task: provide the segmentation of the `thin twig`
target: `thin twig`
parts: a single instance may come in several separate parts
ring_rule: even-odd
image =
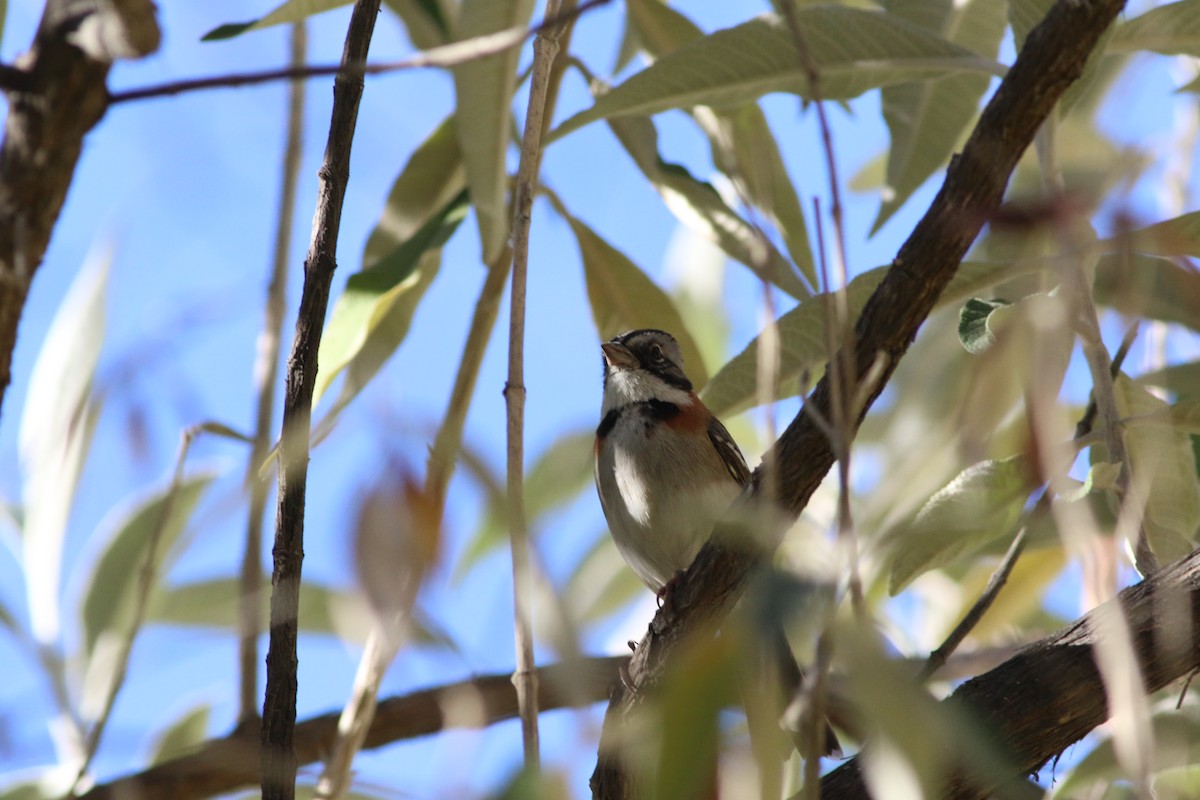
[[[290,85],[279,211],[277,219],[274,252],[264,308],[263,326],[259,335],[254,376],[257,392],[254,436],[245,477],[249,492],[246,541],[240,580],[239,645],[239,724],[249,724],[259,718],[257,677],[259,664],[258,638],[262,630],[259,594],[262,583],[262,534],[269,482],[259,475],[259,468],[271,448],[273,417],[282,325],[286,308],[286,286],[287,266],[290,261],[290,242],[296,203],[296,190],[302,153],[302,130],[305,85],[297,79]],[[303,63],[307,46],[306,24],[302,21],[293,25],[291,31],[291,60],[294,65]]]
[[[514,28],[433,48],[408,58],[389,62],[307,66],[299,68],[291,67],[222,75],[168,82],[109,94],[108,105],[168,96],[203,90],[255,85],[270,82],[343,75],[359,77],[413,69],[451,67],[496,55],[517,46],[547,30],[553,30],[594,8],[607,4],[611,0],[585,0],[575,8],[547,18],[530,28]]]
[[[91,765],[108,723],[118,695],[125,682],[134,643],[145,619],[158,568],[158,550],[161,539],[173,512],[176,498],[183,479],[184,466],[191,444],[202,429],[199,425],[185,429],[182,433],[171,480],[157,519],[147,538],[145,553],[138,573],[133,612],[127,631],[121,642],[121,646],[100,714],[88,733],[84,758],[66,796],[74,798]]]
[[[540,767],[536,670],[533,651],[532,612],[533,577],[523,489],[525,384],[523,359],[528,252],[532,201],[537,183],[545,111],[551,68],[558,51],[558,26],[544,27],[535,39],[529,98],[513,203],[514,209],[512,232],[513,253],[508,362],[508,375],[504,389],[507,411],[507,494],[513,576],[516,670],[514,676],[520,710],[525,764],[527,771],[536,772]],[[558,17],[559,0],[547,0],[545,18]]]
[[[312,401],[317,369],[316,361],[336,262],[336,246],[349,170],[351,146],[364,82],[362,75],[339,73],[335,80],[330,129],[323,163],[311,243],[304,267],[304,281],[287,375],[279,458],[278,496],[270,618],[270,642],[267,659],[267,682],[263,712],[261,765],[263,797],[267,800],[292,800],[295,792],[296,762],[294,747],[297,688],[297,645],[299,595],[303,556],[303,531]],[[356,0],[350,21],[342,59],[345,64],[365,62],[381,0]]]

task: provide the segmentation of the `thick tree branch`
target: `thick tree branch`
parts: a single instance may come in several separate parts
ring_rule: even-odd
[[[509,671],[383,700],[379,704],[363,747],[374,748],[401,740],[433,734],[451,727],[482,727],[518,717],[517,695]],[[166,798],[173,800],[194,800],[247,787],[258,782],[257,738],[241,727],[228,737],[209,741],[194,752],[130,776],[95,786],[78,800],[114,800]],[[605,700],[621,666],[628,662],[627,656],[572,661],[539,669],[538,706],[542,711],[585,706]],[[295,752],[298,763],[315,762],[328,752],[335,740],[340,712],[334,712],[298,723],[295,733]],[[473,702],[477,708],[474,716],[447,715],[446,708],[468,708]]]
[[[48,0],[31,49],[4,71],[9,109],[0,156],[0,405],[11,379],[11,362],[19,322],[32,279],[43,258],[75,171],[85,134],[101,119],[107,106],[106,78],[113,58],[144,56],[158,47],[159,33],[152,4],[147,0],[128,0],[88,3]]]
[[[882,389],[986,220],[999,208],[1012,170],[1063,92],[1080,74],[1097,40],[1124,6],[1123,0],[1060,0],[1029,36],[1015,64],[996,90],[960,155],[951,161],[942,189],[899,252],[886,277],[866,304],[856,326],[853,362],[857,387],[882,355],[883,372],[868,390],[860,420]],[[594,796],[608,800],[638,796],[622,765],[616,743],[628,717],[661,679],[680,643],[721,619],[742,594],[749,572],[759,556],[733,544],[737,532],[719,524],[713,537],[656,616],[631,661],[629,687],[617,686],[608,711],[592,786]],[[826,420],[832,415],[828,375],[764,460],[775,480],[779,504],[795,519],[833,464],[834,456],[829,441],[814,422],[809,409]],[[764,466],[756,471],[750,500],[757,496]]]
[[[1124,591],[1116,599],[1096,609],[1067,628],[1023,649],[994,670],[964,683],[943,704],[966,709],[980,729],[992,733],[998,751],[1008,757],[1014,775],[1030,775],[1108,718],[1105,685],[1096,665],[1094,649],[1098,632],[1110,624],[1096,621],[1120,608],[1132,633],[1135,653],[1148,691],[1159,690],[1200,666],[1200,634],[1195,627],[1200,615],[1200,550]],[[857,756],[826,776],[820,785],[823,800],[869,799]],[[959,774],[938,797],[959,800],[990,797],[988,789]]]
[[[333,106],[324,161],[319,171],[320,185],[310,247],[304,265],[304,280],[292,348],[288,365],[279,453],[280,463],[270,611],[270,634],[261,742],[262,795],[269,800],[290,800],[294,795],[296,756],[293,750],[297,692],[297,647],[299,596],[303,555],[303,532],[312,402],[317,370],[317,358],[336,260],[336,249],[343,201],[349,177],[350,154],[364,82],[362,74],[339,73],[335,80]],[[355,4],[344,43],[343,64],[365,62],[381,0],[359,0]]]

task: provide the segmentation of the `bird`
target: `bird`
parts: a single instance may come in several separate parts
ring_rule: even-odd
[[[724,425],[701,401],[684,371],[682,351],[675,337],[661,329],[643,328],[621,333],[601,345],[604,372],[601,417],[594,441],[594,473],[600,502],[616,547],[631,569],[660,599],[691,564],[711,534],[714,526],[749,483],[751,474],[742,453]],[[799,687],[802,676],[780,627],[768,644],[785,683],[792,682],[788,697]],[[826,725],[826,756],[840,751],[833,731]]]

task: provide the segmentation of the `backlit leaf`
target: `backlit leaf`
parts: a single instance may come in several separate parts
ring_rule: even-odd
[[[249,31],[258,30],[280,24],[299,22],[310,16],[349,4],[353,0],[288,0],[261,18],[241,23],[229,23],[218,26],[204,35],[201,41],[212,41],[228,39]]]
[[[489,264],[502,253],[511,227],[507,200],[507,174],[506,155],[510,138],[513,96],[516,85],[520,48],[514,47],[496,55],[467,62],[453,68],[456,94],[456,127],[465,162],[471,200],[476,214],[483,249],[482,260]],[[463,0],[455,33],[459,41],[528,24],[534,5],[532,0]]]
[[[1200,0],[1183,0],[1156,7],[1137,17],[1118,24],[1108,45],[1109,50],[1116,52],[1132,52],[1146,50],[1166,55],[1185,55],[1200,56]]]
[[[766,15],[686,44],[598,98],[592,107],[567,120],[555,134],[561,136],[598,119],[627,115],[649,115],[676,107],[740,105],[769,92],[791,92],[812,100],[812,94],[786,25],[776,15]],[[960,70],[995,71],[995,63],[891,15],[837,6],[809,6],[796,11],[821,74],[821,96],[828,100],[849,99],[874,88],[944,75]]]
[[[149,763],[155,765],[182,756],[205,741],[211,715],[211,707],[205,704],[190,710],[160,735],[153,744]]]

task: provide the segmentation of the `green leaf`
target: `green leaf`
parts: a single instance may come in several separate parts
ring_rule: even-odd
[[[1138,493],[1138,502],[1144,498],[1145,508],[1142,526],[1152,550],[1161,564],[1169,563],[1191,552],[1200,526],[1200,483],[1188,431],[1153,425],[1136,425],[1125,428],[1126,444],[1133,474],[1130,484]],[[1122,417],[1151,415],[1165,411],[1169,407],[1126,376],[1120,375],[1114,383],[1118,410]]]
[[[989,76],[980,74],[960,74],[935,80],[885,87],[882,92],[883,111],[891,139],[887,170],[888,192],[872,228],[872,234],[880,229],[926,179],[947,162],[967,126],[977,115],[980,101],[989,84]],[[883,4],[887,11],[966,48],[979,55],[995,59],[1006,28],[1005,4],[994,0],[938,1],[889,0]]]
[[[745,194],[779,232],[796,267],[813,287],[819,284],[802,207],[794,185],[790,179],[777,142],[761,109],[755,102],[734,110],[719,113],[728,131],[734,158],[733,173],[743,180]],[[810,296],[806,288],[802,296]],[[795,280],[789,271],[788,280]]]
[[[343,368],[351,368],[337,406],[342,407],[353,398],[399,345],[406,334],[417,304],[435,275],[441,248],[458,227],[468,208],[466,192],[462,192],[388,256],[348,278],[345,290],[335,305],[318,353],[318,373],[314,395],[315,404]]]
[[[1179,710],[1157,711],[1151,718],[1154,746],[1150,751],[1151,762],[1149,766],[1151,773],[1161,773],[1171,769],[1200,763],[1200,713],[1193,705]],[[1064,799],[1091,796],[1090,787],[1110,784],[1130,777],[1119,763],[1111,738],[1106,738],[1078,762],[1072,771],[1057,782],[1051,797]]]
[[[1181,324],[1195,330],[1200,330],[1200,274],[1169,259],[1135,253],[1131,255],[1111,253],[1100,257],[1097,263],[1093,285],[1093,292],[1098,303],[1130,316],[1143,317]]]
[[[33,636],[44,645],[56,639],[60,627],[59,594],[62,578],[62,549],[79,475],[87,458],[100,407],[92,398],[92,386],[105,329],[105,298],[110,260],[109,256],[102,261],[82,267],[55,316],[32,371],[19,432],[19,453],[25,481],[23,492],[25,515],[22,543],[28,607]]]
[[[793,267],[764,236],[760,235],[728,205],[711,185],[695,178],[684,166],[664,161],[659,154],[657,147],[657,132],[653,122],[647,117],[626,117],[609,120],[610,128],[641,170],[657,189],[668,207],[681,221],[713,241],[732,257],[747,265],[762,279],[770,282],[796,297],[808,297],[808,291],[796,275]]]
[[[1185,55],[1200,56],[1200,0],[1183,0],[1154,8],[1135,18],[1121,23],[1117,26],[1108,45],[1109,50],[1115,52],[1151,51],[1166,55]]]
[[[363,253],[363,268],[370,268],[389,255],[411,238],[432,218],[458,197],[466,185],[466,173],[454,120],[452,116],[444,120],[412,154],[392,186],[379,220],[369,236]]]
[[[110,531],[101,537],[106,544],[84,579],[81,605],[85,652],[91,657],[101,636],[107,633],[119,637],[126,637],[133,614],[141,572],[149,539],[156,529],[160,530],[157,551],[160,577],[170,557],[170,552],[182,533],[203,492],[217,476],[210,472],[188,476],[182,480],[173,499],[167,486],[133,501],[110,514],[101,527]]]
[[[482,260],[489,265],[502,254],[509,235],[511,222],[506,199],[508,186],[506,159],[512,116],[511,106],[516,83],[520,48],[513,47],[499,54],[471,61],[453,68],[456,93],[456,119],[460,145],[465,159],[471,199],[476,214],[483,251]],[[456,31],[459,41],[528,24],[533,8],[533,0],[463,0]]]
[[[148,611],[148,621],[160,624],[216,629],[232,634],[237,631],[241,589],[240,581],[230,578],[219,578],[164,588],[157,593]],[[306,633],[335,634],[339,632],[336,622],[339,609],[354,607],[361,604],[355,593],[306,581],[301,584],[299,622],[301,630]],[[259,603],[263,619],[268,619],[270,600],[269,582],[260,587]]]
[[[1012,26],[1015,41],[1018,51],[1022,47],[1030,31],[1044,19],[1049,10],[1054,4],[1056,0],[1009,0],[1007,4],[1009,22]]]
[[[1154,224],[1125,235],[1116,237],[1107,241],[1107,245],[1118,251],[1122,250],[1131,242],[1134,249],[1142,254],[1167,256],[1186,255],[1200,258],[1200,211],[1196,211]]]
[[[427,50],[447,43],[449,31],[445,18],[436,0],[384,0],[383,4],[395,13],[403,22],[413,45],[422,50]]]
[[[626,115],[649,115],[673,108],[740,105],[769,92],[791,92],[811,100],[813,96],[786,25],[776,15],[766,15],[686,44],[597,99],[593,106],[566,121],[554,134],[560,137],[595,120]],[[837,6],[810,6],[796,10],[821,76],[821,96],[828,100],[851,99],[873,88],[941,76],[964,69],[992,73],[997,70],[995,63],[891,15]]]
[[[640,328],[657,328],[670,332],[678,341],[682,352],[685,371],[697,389],[706,383],[708,375],[699,350],[669,296],[626,256],[606,242],[585,224],[560,208],[576,237],[582,257],[589,300],[597,330],[601,339],[606,340],[624,331]]]
[[[620,609],[646,589],[618,552],[610,536],[605,532],[596,536],[593,546],[573,570],[561,595],[568,606],[568,616],[579,625],[590,625],[604,620]]]
[[[1009,305],[1006,301],[997,299],[993,300],[986,300],[978,298],[970,298],[961,310],[958,332],[960,341],[968,352],[977,355],[985,351],[995,343],[996,339],[988,324],[988,320],[992,313]]]
[[[542,453],[529,469],[526,475],[524,498],[527,518],[531,528],[535,528],[546,514],[570,501],[592,482],[594,429],[590,428],[569,432],[561,436]],[[502,495],[492,495],[474,535],[468,543],[457,568],[459,575],[465,574],[482,557],[507,541],[508,525],[506,498]]]
[[[921,574],[977,552],[999,539],[1011,535],[1019,518],[1030,487],[1030,468],[1023,456],[1014,456],[1005,459],[984,461],[971,465],[931,497],[912,520],[893,531],[888,537],[891,544],[889,579],[889,592],[894,596]]]
[[[826,295],[818,295],[804,301],[778,319],[781,344],[778,399],[799,394],[804,375],[824,363],[828,356],[825,338],[824,318]],[[717,416],[728,416],[751,407],[758,401],[757,384],[757,355],[758,337],[714,375],[701,394],[702,399]],[[967,262],[961,265],[954,278],[938,299],[935,308],[944,307],[996,283],[1041,268],[1032,262],[1004,263]],[[858,315],[863,305],[885,275],[887,266],[868,271],[852,280],[847,288],[849,312],[852,319]]]
[[[1138,383],[1164,389],[1180,397],[1200,396],[1200,360],[1168,366],[1142,375],[1136,379]]]
[[[626,12],[629,23],[643,49],[654,58],[660,58],[688,43],[704,36],[704,32],[676,9],[670,7],[660,0],[626,0]]]
[[[211,713],[211,707],[206,703],[190,710],[162,733],[153,744],[149,761],[150,765],[156,765],[184,755],[206,741]]]
[[[213,41],[231,38],[251,30],[258,30],[275,25],[301,21],[310,16],[349,4],[353,0],[287,0],[262,18],[242,23],[229,23],[218,26],[204,35],[201,41]]]

